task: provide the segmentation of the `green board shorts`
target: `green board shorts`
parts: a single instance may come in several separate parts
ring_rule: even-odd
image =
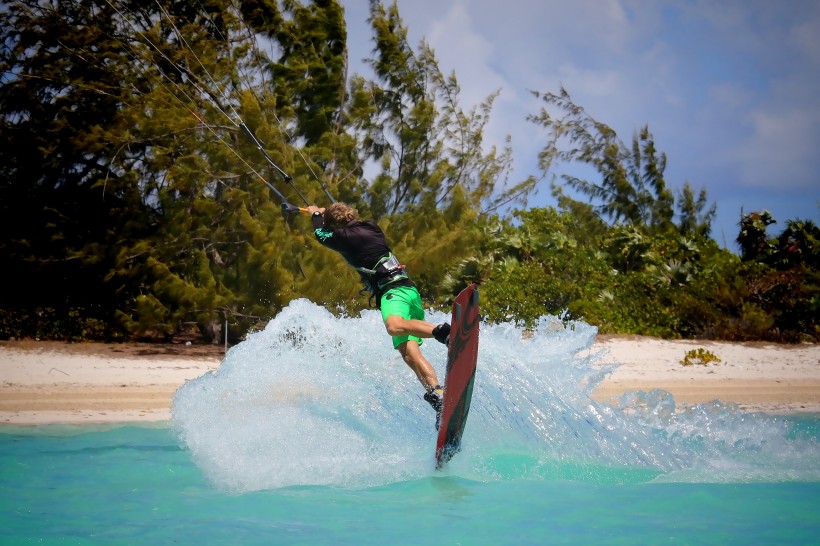
[[[406,319],[411,319],[424,320],[424,312],[420,295],[416,287],[410,286],[401,286],[390,289],[382,295],[380,308],[383,320],[384,322],[389,316],[396,315],[400,316]],[[409,340],[415,340],[420,346],[423,342],[422,339],[414,335],[392,336],[394,348]]]

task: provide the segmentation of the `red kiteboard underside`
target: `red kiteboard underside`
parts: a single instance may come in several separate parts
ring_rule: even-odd
[[[452,316],[448,357],[444,390],[444,399],[436,450],[436,467],[441,468],[460,448],[462,435],[470,407],[478,353],[479,313],[479,297],[476,284],[472,284],[463,290],[454,301]]]

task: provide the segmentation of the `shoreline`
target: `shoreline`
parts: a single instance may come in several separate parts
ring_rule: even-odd
[[[175,390],[187,381],[219,368],[225,349],[218,345],[67,343],[23,340],[19,341],[0,341],[0,425],[88,424],[168,421]],[[673,394],[679,409],[695,404],[717,400],[735,403],[744,411],[778,414],[820,413],[820,344],[783,345],[768,343],[735,343],[693,340],[666,340],[636,336],[599,336],[590,350],[598,367],[618,366],[593,392],[592,399],[601,403],[613,402],[626,391],[661,389]],[[716,365],[681,366],[680,361],[688,351],[702,347],[716,355],[723,361]]]
[[[0,341],[0,425],[89,424],[143,422],[161,422],[169,420],[173,394],[185,382],[219,368],[225,349],[217,345],[154,344],[146,343],[71,343],[51,341],[20,340],[16,341]]]
[[[667,340],[637,336],[598,337],[592,349],[606,349],[609,353],[602,359],[602,363],[620,363],[619,367],[597,388],[592,397],[595,401],[605,402],[630,390],[648,391],[657,388],[673,393],[678,406],[692,405],[717,400],[735,403],[744,411],[776,414],[797,413],[820,413],[820,345],[814,344],[787,345],[763,342],[729,342],[694,340]],[[687,351],[703,348],[719,357],[722,361],[718,364],[682,366],[681,362]]]

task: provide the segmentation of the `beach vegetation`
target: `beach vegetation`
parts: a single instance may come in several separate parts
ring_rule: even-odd
[[[820,340],[820,231],[810,220],[789,219],[779,234],[768,233],[777,222],[767,210],[741,216],[736,249],[723,248],[709,235],[716,209],[705,189],[666,179],[667,158],[647,124],[626,141],[575,103],[567,90],[533,93],[542,106],[529,120],[544,133],[538,171],[513,180],[511,147],[487,147],[484,140],[497,92],[465,110],[457,76],[441,72],[433,50],[425,42],[412,46],[396,4],[369,3],[373,46],[369,76],[347,73],[346,27],[342,7],[336,0],[251,3],[215,0],[195,9],[183,0],[141,6],[116,0],[68,1],[12,0],[0,12],[0,143],[0,266],[5,274],[0,294],[0,337],[87,340],[237,341],[297,298],[309,298],[336,313],[357,313],[373,304],[360,294],[359,276],[340,257],[319,247],[306,216],[283,213],[273,186],[292,204],[327,203],[330,193],[379,223],[430,307],[447,310],[453,297],[469,282],[481,282],[484,319],[533,326],[543,314],[586,321],[603,331],[664,337],[799,342]],[[267,154],[292,177],[285,181],[267,164],[238,121],[255,134]],[[528,197],[548,182],[555,206],[528,207]],[[583,177],[564,170],[569,164],[582,166]]]
[[[702,347],[688,351],[680,362],[682,366],[700,365],[707,366],[710,364],[719,364],[723,361],[719,357],[712,352]]]

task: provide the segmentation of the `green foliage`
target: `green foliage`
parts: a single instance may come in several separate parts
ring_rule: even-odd
[[[741,247],[744,264],[741,274],[748,288],[748,301],[744,311],[744,323],[753,327],[754,338],[787,341],[817,340],[820,330],[817,318],[820,314],[820,229],[811,221],[787,220],[786,227],[778,237],[768,237],[767,227],[777,222],[767,210],[742,215],[741,228],[737,241]]]
[[[246,91],[264,80],[242,81],[242,74],[261,74],[261,64],[249,27],[260,19],[245,22],[229,3],[216,1],[193,11],[187,2],[170,2],[162,8],[115,2],[84,3],[16,1],[4,13],[4,78],[0,93],[4,139],[2,204],[19,212],[2,218],[25,218],[3,227],[8,242],[0,248],[0,263],[14,273],[13,290],[0,293],[0,305],[24,311],[33,304],[67,302],[101,310],[102,319],[133,336],[170,336],[195,324],[207,339],[226,318],[241,329],[278,309],[291,298],[299,265],[292,253],[281,255],[279,248],[291,243],[278,209],[246,158],[259,158],[258,151],[225,119],[225,109],[240,109],[262,140],[278,143],[269,153],[285,164],[295,155],[279,134],[279,126],[260,116],[267,93]],[[243,3],[255,16],[260,12]],[[255,6],[265,11],[273,5]]]
[[[538,159],[545,178],[558,162],[579,162],[593,167],[600,176],[600,180],[588,180],[568,175],[561,176],[566,185],[589,198],[594,211],[602,218],[637,228],[651,234],[667,232],[673,230],[684,236],[707,236],[716,210],[715,204],[707,209],[706,193],[703,189],[696,200],[688,182],[678,196],[677,211],[675,197],[665,181],[666,155],[658,152],[648,126],[644,126],[633,138],[631,146],[623,144],[613,129],[589,116],[584,109],[573,102],[568,92],[562,88],[558,94],[533,92],[547,105],[537,115],[529,116],[529,120],[548,130],[549,138]],[[573,200],[564,194],[561,187],[554,184],[552,189],[564,207]],[[676,213],[681,218],[676,225],[673,218]],[[558,113],[551,113],[548,108],[557,109]],[[565,149],[561,147],[568,142],[570,146]]]
[[[457,79],[440,74],[433,53],[423,43],[417,53],[410,48],[397,9],[371,3],[378,75],[373,82],[354,75],[347,90],[344,12],[337,1],[295,2],[255,1],[236,4],[219,0],[195,7],[181,0],[146,6],[110,0],[81,3],[16,0],[2,13],[4,49],[0,110],[3,126],[2,193],[4,245],[0,245],[0,262],[13,278],[0,297],[0,307],[21,310],[56,303],[94,308],[110,328],[107,334],[168,338],[195,326],[207,340],[225,320],[239,333],[266,319],[296,297],[308,297],[337,310],[354,311],[366,306],[357,277],[338,256],[315,243],[307,218],[283,218],[262,177],[275,183],[290,202],[299,202],[296,187],[312,203],[328,198],[318,179],[338,197],[359,206],[364,215],[380,218],[397,252],[432,299],[449,297],[439,289],[449,260],[468,255],[476,240],[474,222],[499,202],[495,186],[509,170],[510,151],[482,153],[482,133],[492,106],[492,97],[468,114],[459,109]],[[235,123],[240,115],[276,163],[292,175],[292,184],[282,184],[277,174],[260,167],[263,158]],[[384,168],[369,181],[362,178],[364,162],[375,158]],[[500,192],[501,200],[520,198],[527,190],[527,184],[516,187],[516,195]],[[265,36],[271,45],[264,53],[255,43],[254,32]]]
[[[545,313],[573,319],[580,318],[599,327],[603,333],[628,333],[677,338],[705,337],[738,340],[765,339],[779,340],[816,339],[817,325],[817,284],[810,269],[775,271],[761,263],[752,267],[711,240],[694,235],[682,236],[673,231],[651,234],[631,225],[607,226],[592,218],[549,209],[534,209],[514,215],[518,222],[497,221],[484,227],[484,237],[476,255],[456,265],[450,274],[456,286],[471,278],[484,281],[483,309],[490,321],[511,320],[531,326]]]
[[[690,366],[694,364],[707,366],[711,363],[718,364],[722,362],[720,358],[712,352],[703,348],[699,348],[688,351],[684,357],[679,363],[683,366]]]
[[[776,250],[773,242],[767,240],[766,233],[767,226],[776,222],[768,211],[765,210],[744,215],[741,220],[741,228],[737,238],[737,241],[741,248],[743,260],[755,260],[759,258],[767,258],[773,254]]]
[[[595,258],[597,250],[586,244],[591,240],[573,216],[550,209],[532,209],[513,213],[518,225],[509,221],[494,219],[484,224],[477,256],[458,263],[449,275],[449,281],[453,288],[463,284],[460,280],[480,280],[484,282],[483,310],[491,320],[511,319],[530,326],[542,315],[546,313],[561,315],[571,303],[583,297],[586,291],[590,291],[607,276],[607,272]],[[591,284],[579,282],[579,278],[587,278]]]
[[[499,322],[508,320],[532,327],[539,317],[554,310],[560,310],[566,307],[568,296],[562,291],[564,287],[560,280],[544,271],[540,264],[530,262],[513,266],[502,275],[496,276],[486,283],[482,293],[483,303],[483,312],[491,322]]]
[[[591,165],[598,178],[563,177],[551,186],[559,207],[504,211],[511,204],[523,205],[539,179],[510,180],[511,149],[486,149],[484,135],[497,93],[464,112],[457,77],[443,74],[428,44],[411,47],[396,4],[370,3],[374,78],[347,74],[346,27],[339,1],[212,0],[202,5],[176,0],[159,5],[107,0],[13,0],[0,11],[0,66],[0,264],[5,276],[0,295],[0,337],[35,336],[58,339],[169,338],[193,332],[213,342],[227,320],[232,341],[261,324],[295,298],[306,297],[335,311],[353,313],[367,306],[357,274],[336,254],[317,244],[306,216],[283,217],[275,186],[291,204],[324,203],[333,195],[378,222],[430,305],[445,306],[468,282],[481,281],[486,319],[532,325],[544,314],[589,321],[604,331],[664,336],[798,341],[820,339],[820,230],[810,221],[790,220],[777,238],[765,231],[775,220],[765,211],[743,216],[738,237],[742,260],[708,238],[715,207],[687,184],[675,195],[664,177],[667,159],[645,126],[625,145],[611,128],[587,115],[565,92],[538,94],[546,107],[530,119],[549,132],[540,160],[544,179],[560,161]],[[237,123],[241,118],[267,152],[292,178],[287,183],[268,165]],[[267,47],[259,48],[255,36],[264,36]]]
[[[75,308],[63,309],[34,307],[30,309],[20,309],[14,310],[0,309],[0,339],[18,339],[28,337],[32,338],[73,342],[86,341],[101,341],[122,339],[117,333],[112,334],[110,324],[96,316],[95,310]]]

